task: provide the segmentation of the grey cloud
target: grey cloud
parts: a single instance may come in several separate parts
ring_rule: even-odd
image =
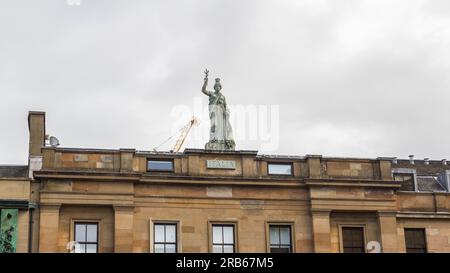
[[[413,152],[419,157],[443,158],[449,155],[450,146],[445,136],[450,133],[448,118],[450,56],[447,51],[450,40],[450,4],[446,1],[314,1],[310,0],[272,1],[224,1],[119,1],[81,0],[81,6],[68,6],[64,0],[31,1],[6,1],[0,11],[0,163],[25,163],[27,150],[26,114],[28,110],[43,110],[47,112],[47,130],[58,136],[64,146],[113,148],[128,147],[151,149],[170,135],[171,109],[178,104],[192,104],[192,98],[200,95],[203,68],[209,67],[212,77],[221,77],[229,104],[278,104],[280,108],[280,148],[270,153],[291,154],[312,153],[339,156],[406,156]],[[237,145],[242,149],[258,149],[258,142],[243,141]],[[198,145],[192,141],[186,145]]]

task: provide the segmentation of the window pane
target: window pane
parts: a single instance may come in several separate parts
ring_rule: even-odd
[[[403,181],[403,176],[402,175],[394,174],[394,180],[397,181]]]
[[[412,174],[404,174],[396,173],[398,174],[394,174],[394,180],[399,181],[401,182],[401,186],[399,190],[404,191],[414,191],[415,186],[414,183],[414,175]]]
[[[164,253],[164,244],[154,244],[154,252],[157,253]]]
[[[85,242],[86,240],[86,225],[84,224],[75,224],[75,241],[80,242]]]
[[[177,242],[176,241],[176,226],[174,225],[166,225],[166,242],[173,243]]]
[[[269,174],[282,175],[291,175],[292,173],[292,165],[290,164],[270,164],[269,162],[268,167],[268,172]]]
[[[166,244],[166,253],[176,253],[176,245],[174,244]]]
[[[151,171],[172,171],[173,169],[173,163],[171,160],[165,161],[148,160],[148,170]]]
[[[280,244],[279,235],[279,228],[276,226],[270,226],[269,230],[270,236],[270,244],[274,244],[276,245]]]
[[[342,240],[344,253],[364,253],[365,251],[364,238],[364,229],[361,227],[343,227],[342,230]]]
[[[219,246],[215,245],[213,247],[213,253],[222,253],[222,247],[220,244]]]
[[[233,245],[224,245],[224,253],[232,253],[234,252],[234,248]]]
[[[154,241],[157,242],[164,242],[164,225],[156,224],[154,226],[154,232],[155,236]]]
[[[222,238],[222,226],[213,226],[213,242],[214,244],[223,243]]]
[[[77,253],[85,253],[85,246],[86,248],[85,244],[78,243],[74,245],[76,246],[75,247],[74,252]]]
[[[288,245],[290,245],[290,228],[288,227],[281,227],[280,230],[281,244]]]
[[[413,175],[411,174],[407,174],[409,175],[403,175],[403,180],[406,181],[413,180]]]
[[[88,224],[87,227],[87,242],[97,242],[97,225],[95,224]]]
[[[405,229],[405,240],[407,253],[426,253],[426,245],[425,230],[423,229]]]
[[[86,247],[86,253],[97,253],[97,245],[95,244],[87,244]]]
[[[224,226],[223,228],[223,232],[224,242],[222,243],[229,244],[233,244],[234,242],[234,227],[230,226]]]

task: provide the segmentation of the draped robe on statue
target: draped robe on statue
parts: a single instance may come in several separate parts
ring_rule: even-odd
[[[210,128],[210,141],[205,145],[205,149],[222,150],[234,150],[235,145],[232,134],[232,129],[229,120],[229,110],[226,104],[225,96],[219,92],[215,92],[207,91],[206,93],[209,97],[209,106]]]

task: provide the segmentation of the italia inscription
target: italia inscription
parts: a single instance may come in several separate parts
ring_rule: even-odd
[[[206,162],[208,170],[209,169],[235,169],[236,167],[236,162],[232,160],[207,160]]]

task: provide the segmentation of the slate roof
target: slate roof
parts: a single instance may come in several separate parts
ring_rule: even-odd
[[[431,160],[430,160],[428,166],[423,160],[419,160],[415,159],[414,164],[410,164],[409,160],[401,159],[399,159],[397,163],[398,164],[392,164],[392,168],[411,168],[416,169],[417,173],[417,175],[430,176],[437,176],[447,170],[450,170],[450,164],[446,165],[443,165],[441,161]]]
[[[434,176],[417,176],[417,182],[418,190],[421,192],[445,192],[445,190],[441,185],[438,180],[438,177]]]
[[[27,177],[28,175],[28,166],[24,165],[0,165],[0,177],[11,177],[18,178]]]

